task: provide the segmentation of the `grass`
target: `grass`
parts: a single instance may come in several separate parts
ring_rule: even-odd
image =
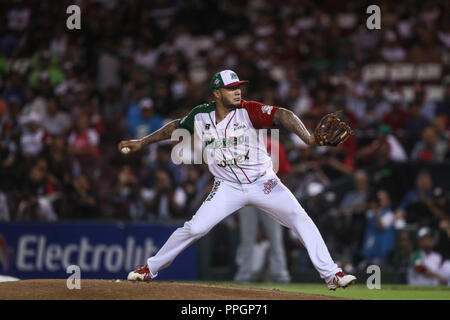
[[[450,287],[443,286],[433,287],[412,286],[404,285],[382,284],[380,289],[368,289],[365,284],[356,284],[344,289],[339,289],[335,291],[328,290],[324,284],[296,283],[283,284],[277,283],[254,283],[240,284],[232,282],[206,282],[209,284],[239,286],[264,289],[278,289],[282,291],[295,292],[299,292],[309,294],[315,294],[339,297],[352,298],[370,300],[450,300]]]

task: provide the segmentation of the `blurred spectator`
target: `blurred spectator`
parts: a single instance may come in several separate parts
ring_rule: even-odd
[[[342,242],[341,243],[343,250],[345,250],[345,254],[351,262],[355,261],[354,255],[360,246],[363,238],[366,221],[365,213],[369,208],[369,198],[371,193],[368,173],[362,170],[357,170],[353,176],[353,189],[346,193],[339,205],[340,214],[339,214],[336,222],[338,224],[336,229]]]
[[[308,195],[311,183],[319,187],[320,184],[320,189],[323,189],[324,186],[329,184],[329,180],[321,168],[318,157],[311,148],[305,148],[300,151],[300,158],[295,161],[292,167],[292,171],[295,177],[291,179],[294,196],[295,195],[299,198]]]
[[[432,101],[426,99],[426,93],[425,88],[423,85],[419,85],[414,88],[414,102],[417,103],[420,107],[421,111],[421,115],[425,117],[429,122],[432,122],[435,114],[436,108],[436,104]]]
[[[341,80],[341,84],[344,88],[346,99],[346,105],[347,110],[351,112],[356,116],[358,120],[364,119],[366,115],[367,102],[366,101],[365,96],[367,93],[367,85],[361,78],[361,73],[359,69],[353,64],[348,69],[346,76]]]
[[[61,135],[65,135],[69,129],[72,121],[69,114],[65,112],[60,110],[59,104],[55,98],[51,98],[47,101],[46,114],[42,120],[42,126],[49,134],[58,136]]]
[[[428,225],[432,223],[433,219],[433,216],[428,207],[427,203],[432,200],[433,194],[433,183],[431,174],[427,171],[424,170],[419,172],[416,179],[416,187],[408,192],[406,193],[396,212],[396,215],[405,219],[408,224]]]
[[[31,114],[35,114],[42,118],[46,115],[46,101],[44,97],[37,95],[35,90],[28,86],[25,92],[25,104],[20,112],[20,117],[25,120],[27,116]],[[19,105],[20,101],[15,99]]]
[[[400,93],[392,93],[389,99],[391,103],[391,110],[385,113],[382,118],[382,122],[387,125],[391,128],[394,134],[398,135],[402,135],[402,131],[404,128],[405,122],[408,116],[408,112],[405,109],[403,105],[403,99]]]
[[[52,136],[50,144],[45,153],[45,156],[48,164],[49,170],[54,177],[60,183],[64,185],[69,184],[71,180],[72,169],[71,165],[71,161],[69,157],[67,142],[65,136]]]
[[[406,143],[405,148],[409,153],[413,147],[416,142],[421,138],[423,130],[428,126],[429,126],[429,122],[426,118],[421,115],[420,110],[420,106],[418,102],[414,102],[410,104],[408,117],[406,119],[404,127],[406,136]]]
[[[144,42],[141,47],[134,55],[134,60],[136,64],[136,65],[141,66],[148,70],[152,69],[155,65],[158,59],[160,52],[154,48],[153,48],[151,43],[149,42]]]
[[[429,28],[421,24],[417,29],[419,41],[414,44],[410,49],[408,53],[408,58],[409,62],[416,63],[442,63],[442,53],[440,48],[436,40],[436,33]]]
[[[373,154],[375,160],[373,164],[367,168],[371,177],[372,184],[373,188],[378,190],[382,189],[388,191],[392,204],[397,204],[401,199],[407,189],[406,182],[406,172],[403,163],[391,160],[390,157],[391,148],[388,142],[381,140],[376,154]]]
[[[447,217],[441,220],[439,225],[438,232],[438,236],[437,243],[436,247],[437,251],[441,253],[444,259],[449,260],[450,258],[450,219],[448,211],[447,212]],[[448,198],[447,201],[448,203]]]
[[[397,245],[394,252],[392,259],[392,266],[398,275],[397,280],[402,283],[406,283],[407,279],[408,270],[410,265],[410,260],[414,250],[414,245],[411,239],[409,232],[405,230],[402,230],[397,233]]]
[[[321,158],[321,167],[323,171],[329,180],[333,180],[348,176],[352,174],[355,168],[353,155],[347,153],[343,144],[342,144],[334,148],[328,148]]]
[[[132,107],[128,110],[127,117],[127,122],[129,130],[129,136],[133,138],[141,138],[157,130],[162,127],[163,123],[163,119],[157,114],[155,114],[153,100],[150,98],[145,98],[140,101],[138,106]]]
[[[55,29],[55,34],[49,46],[49,52],[55,54],[58,58],[59,59],[63,59],[66,55],[69,43],[68,44],[69,40],[64,28],[60,27]]]
[[[7,80],[5,88],[3,92],[3,96],[7,101],[13,99],[17,101],[19,105],[23,105],[25,101],[25,89],[23,85],[21,75],[17,72],[11,72],[10,75]]]
[[[377,156],[379,161],[382,161],[382,156],[386,156],[390,161],[399,162],[403,162],[407,160],[407,155],[403,147],[395,135],[393,135],[390,127],[386,125],[381,125],[378,129],[378,134],[375,140],[374,140],[369,144],[360,149],[356,154],[356,160],[360,163],[364,163],[377,161]]]
[[[448,145],[450,136],[450,132],[448,129],[447,121],[447,117],[443,114],[439,114],[441,115],[436,115],[433,121],[433,126],[436,130],[436,132],[438,136],[438,140]],[[447,149],[448,151],[448,146]]]
[[[171,111],[174,107],[174,102],[172,102],[172,97],[170,97],[170,93],[168,84],[164,81],[158,81],[155,85],[152,106],[155,110],[158,115],[167,116],[171,113]],[[154,132],[157,128],[155,129],[151,128]],[[144,114],[144,118],[148,118],[145,116]],[[157,117],[160,120],[159,116]]]
[[[98,147],[100,140],[98,133],[93,129],[89,127],[89,119],[87,114],[82,114],[79,119],[77,119],[74,130],[70,134],[68,138],[69,150],[73,155],[78,156],[85,156],[94,158],[99,156],[99,152]]]
[[[448,148],[446,141],[440,140],[437,132],[435,127],[429,126],[423,130],[422,135],[422,139],[417,142],[414,147],[411,153],[411,159],[413,160],[431,162],[442,162],[446,155]]]
[[[114,192],[115,197],[111,200],[114,202],[116,211],[115,216],[116,218],[137,220],[141,219],[145,212],[145,209],[139,195],[140,189],[139,180],[134,173],[130,165],[124,165],[118,173],[118,180]]]
[[[424,200],[424,202],[428,210],[431,214],[429,221],[428,226],[437,228],[441,222],[447,220],[450,216],[450,203],[447,196],[444,192],[441,187],[437,187],[433,189],[432,198]]]
[[[395,244],[395,215],[391,208],[391,201],[388,193],[384,190],[379,190],[377,192],[370,209],[368,210],[366,215],[367,219],[367,224],[365,228],[365,232],[361,250],[361,255],[367,265],[374,264],[384,266],[389,260]]]
[[[381,54],[382,58],[388,62],[401,62],[405,60],[406,56],[406,51],[403,46],[400,45],[397,39],[397,35],[392,31],[387,31],[385,34],[385,44],[381,49]]]
[[[69,219],[82,220],[88,220],[92,219],[99,218],[98,202],[96,196],[95,192],[92,186],[90,179],[85,174],[81,174],[74,177],[71,186],[69,186],[68,196],[69,210]]]
[[[182,72],[177,72],[175,76],[175,78],[170,88],[171,90],[170,94],[174,100],[175,103],[183,103],[187,95],[190,84],[187,77],[186,73]]]
[[[418,248],[411,257],[411,263],[408,275],[408,284],[413,285],[427,285],[431,286],[442,285],[450,285],[450,261],[442,258],[441,254],[433,250],[434,246],[434,241],[432,233],[430,229],[422,226],[417,233],[418,243]]]
[[[143,188],[141,191],[141,197],[144,202],[147,213],[148,211],[147,219],[152,220],[169,220],[181,211],[186,201],[186,195],[184,191],[181,187],[175,188],[170,174],[167,170],[159,169],[155,171],[155,184],[153,188]]]
[[[43,150],[46,144],[48,144],[50,137],[46,131],[41,126],[42,119],[40,115],[35,113],[30,113],[26,118],[22,120],[24,125],[25,125],[25,129],[21,137],[21,144],[22,155],[27,158],[38,156]]]
[[[105,90],[104,95],[104,99],[102,105],[102,114],[106,119],[110,121],[119,120],[121,116],[122,116],[124,112],[121,99],[120,98],[120,90],[114,87],[110,87]]]
[[[375,82],[372,86],[372,90],[368,93],[367,102],[367,112],[366,117],[363,119],[370,124],[375,124],[379,123],[385,114],[391,110],[391,103],[386,98],[383,93],[383,85],[379,82]]]
[[[99,146],[100,142],[100,137],[97,131],[89,126],[89,116],[85,113],[81,113],[75,124],[75,127],[70,134],[68,138],[68,153],[72,156],[74,161],[73,166],[73,173],[76,177],[82,173],[85,173],[94,178],[98,178],[99,172],[98,170],[101,163],[97,160],[101,157]]]
[[[189,166],[187,173],[186,179],[181,183],[181,187],[186,195],[186,200],[184,205],[184,209],[180,212],[174,213],[174,217],[177,218],[184,219],[192,216],[192,214],[199,208],[198,198],[202,193],[201,191],[206,189],[206,183],[205,179],[209,178],[209,173],[205,175],[205,174],[202,175],[201,171],[194,166]]]
[[[64,80],[64,73],[62,69],[58,63],[58,58],[50,53],[50,51],[46,50],[39,52],[35,53],[31,59],[30,64],[32,70],[29,79],[30,84],[33,88],[37,88],[41,86],[43,81],[47,81],[52,87],[56,86]]]
[[[43,159],[39,159],[36,163],[30,170],[25,180],[21,189],[22,193],[21,199],[18,205],[17,214],[14,220],[23,221],[55,221],[59,219],[54,209],[52,204],[55,194],[55,187],[50,178],[48,171],[48,166],[47,161]]]
[[[10,214],[10,210],[8,204],[8,200],[6,195],[4,192],[0,191],[0,222],[6,222],[11,220]]]
[[[7,24],[9,29],[15,31],[21,31],[25,30],[28,26],[30,21],[31,11],[29,7],[27,6],[25,2],[16,2],[13,6],[7,15]]]
[[[120,79],[119,75],[120,65],[120,61],[117,55],[112,41],[104,40],[99,49],[98,58],[97,65],[98,63],[97,80],[96,78],[97,87],[102,91],[110,87],[120,87]]]
[[[356,171],[353,179],[354,189],[346,193],[340,204],[340,208],[344,215],[351,215],[364,212],[366,211],[368,204],[369,196],[370,192],[369,183],[369,178],[366,172],[361,170]]]
[[[173,179],[174,186],[179,186],[182,181],[184,180],[185,176],[183,168],[175,164],[171,159],[172,146],[168,144],[159,144],[156,149],[156,154],[155,159],[151,161],[148,167],[154,171],[161,169],[166,170],[171,176],[172,181]],[[154,180],[150,182],[156,183]]]
[[[19,147],[14,136],[13,126],[12,123],[5,121],[2,126],[2,130],[0,132],[0,189],[11,190],[15,184],[17,177],[17,173],[21,170],[18,170]]]
[[[439,115],[443,114],[447,116],[447,120],[450,116],[450,81],[448,81],[445,86],[445,91],[443,99],[437,103],[436,108],[435,114],[438,115]]]

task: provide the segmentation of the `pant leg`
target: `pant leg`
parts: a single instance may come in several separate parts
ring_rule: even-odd
[[[246,204],[246,198],[239,185],[216,179],[211,192],[193,217],[188,221],[184,223],[183,227],[176,229],[156,254],[148,259],[147,263],[151,273],[151,277],[155,278],[160,270],[168,267],[177,256],[185,249],[194,242],[208,233],[214,226]]]
[[[321,276],[326,282],[330,281],[337,272],[342,271],[334,262],[331,257],[327,247],[318,229],[312,220],[301,206],[295,197],[286,186],[283,185],[276,175],[272,173],[262,177],[249,186],[249,204],[257,207],[264,211],[283,225],[291,229],[305,247],[314,266]]]
[[[240,241],[237,253],[238,270],[234,278],[235,281],[240,282],[245,282],[251,280],[252,273],[253,251],[258,228],[258,222],[256,208],[252,207],[245,207],[239,210],[239,214]]]
[[[450,285],[450,260],[445,260],[442,264],[440,268],[439,269],[438,273],[447,280],[448,284],[449,287]]]
[[[275,220],[271,217],[261,212],[259,218],[262,222],[265,234],[270,242],[269,257],[269,264],[272,276],[273,276],[275,281],[282,282],[289,282],[291,278],[287,269],[287,265],[282,234],[282,226]]]

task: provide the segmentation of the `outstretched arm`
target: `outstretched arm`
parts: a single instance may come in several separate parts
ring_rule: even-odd
[[[311,146],[317,145],[313,135],[310,134],[305,126],[301,120],[291,111],[287,109],[283,108],[279,108],[274,112],[273,122],[275,125],[283,127],[288,130],[294,133],[298,136],[307,144]]]
[[[180,119],[176,119],[168,123],[158,130],[140,139],[132,140],[127,140],[121,141],[118,145],[118,149],[120,153],[123,148],[127,147],[130,149],[129,153],[133,153],[150,144],[164,140],[169,139],[171,136],[174,130],[178,128],[179,123]]]

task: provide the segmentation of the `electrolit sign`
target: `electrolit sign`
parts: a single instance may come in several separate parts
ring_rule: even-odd
[[[133,270],[138,265],[143,265],[150,256],[154,255],[178,226],[168,225],[125,224],[76,223],[1,223],[0,228],[0,274],[7,275],[23,279],[28,278],[66,278],[66,268],[71,265],[79,265],[83,278],[120,278],[125,279],[129,271]],[[196,272],[195,245],[185,250],[173,263],[170,267],[159,273],[158,279],[189,280],[195,280]]]

